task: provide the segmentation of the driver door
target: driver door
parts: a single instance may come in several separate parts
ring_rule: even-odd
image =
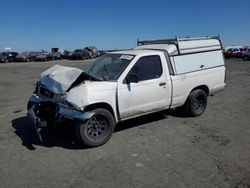
[[[128,74],[126,78],[128,79],[128,75],[133,75],[133,80],[135,81],[130,82],[125,79],[122,83],[118,83],[118,107],[121,119],[125,119],[147,113],[164,109],[169,107],[170,103],[171,91],[170,82],[166,80],[166,74],[162,66],[161,59],[157,54],[152,56],[145,56],[140,58],[131,69]],[[136,77],[136,81],[134,80]]]

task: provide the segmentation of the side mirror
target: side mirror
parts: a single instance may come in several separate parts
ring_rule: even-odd
[[[130,83],[138,83],[139,82],[138,77],[136,74],[130,73],[129,73],[126,78],[126,82],[127,84]]]

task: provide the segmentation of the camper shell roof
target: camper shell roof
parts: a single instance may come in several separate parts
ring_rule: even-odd
[[[158,50],[164,50],[168,52],[171,56],[177,55],[181,55],[186,54],[204,52],[209,51],[222,50],[222,44],[220,39],[220,35],[215,37],[209,37],[189,38],[180,38],[176,37],[175,39],[171,39],[151,40],[141,40],[143,41],[138,40],[137,43],[137,47],[134,49],[142,49],[147,50],[145,49]]]

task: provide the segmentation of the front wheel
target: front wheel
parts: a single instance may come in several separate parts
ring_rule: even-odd
[[[77,121],[75,127],[76,134],[77,138],[87,146],[92,147],[94,147],[102,145],[106,143],[111,137],[113,133],[115,125],[115,122],[113,116],[108,110],[101,108],[93,110],[94,114],[92,117],[84,122],[82,121]]]
[[[200,89],[195,89],[197,90],[192,91],[188,97],[188,98],[184,106],[185,112],[189,115],[194,117],[199,116],[205,111],[207,104],[207,93]]]

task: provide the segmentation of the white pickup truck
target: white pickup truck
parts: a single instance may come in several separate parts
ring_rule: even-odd
[[[74,68],[57,65],[50,68],[41,74],[35,90],[28,102],[28,115],[35,126],[41,128],[66,120],[72,120],[78,138],[87,146],[98,146],[107,142],[111,137],[116,124],[121,121],[154,112],[179,107],[183,107],[186,113],[191,116],[199,116],[204,112],[207,104],[207,96],[212,95],[225,87],[225,68],[221,42],[219,37],[205,37],[201,38],[181,38],[161,40],[137,41],[137,47],[131,50],[111,52],[104,55],[91,64],[86,71]]]

